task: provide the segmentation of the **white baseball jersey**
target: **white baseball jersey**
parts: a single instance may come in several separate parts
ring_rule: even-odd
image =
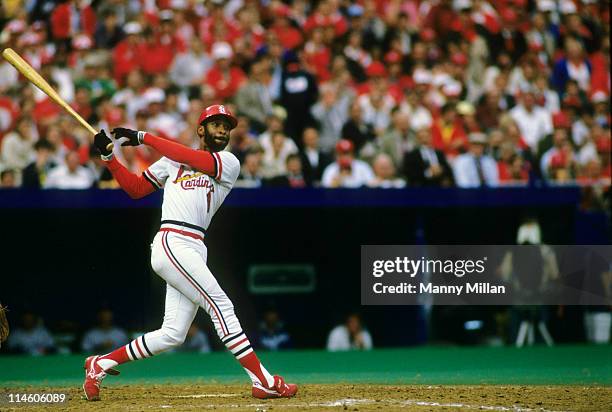
[[[201,230],[205,231],[208,227],[213,216],[231,190],[240,172],[240,164],[238,160],[230,151],[212,152],[216,165],[216,174],[213,178],[199,171],[193,170],[190,166],[176,162],[164,157],[159,160],[144,171],[144,176],[156,187],[164,190],[162,209],[162,225],[166,227],[173,227],[183,230],[193,229],[192,233],[202,235],[206,233],[197,233]]]

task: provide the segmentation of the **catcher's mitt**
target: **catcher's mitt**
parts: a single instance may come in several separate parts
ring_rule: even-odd
[[[9,332],[9,325],[5,313],[7,309],[0,304],[0,346],[8,338]]]

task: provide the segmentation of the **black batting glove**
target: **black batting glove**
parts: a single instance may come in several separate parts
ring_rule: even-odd
[[[94,137],[94,144],[97,149],[103,157],[109,157],[112,153],[112,147],[110,150],[106,147],[110,144],[113,144],[112,140],[107,136],[104,130],[99,131]]]
[[[125,128],[114,128],[111,132],[116,140],[123,138],[129,139],[125,141],[120,146],[139,146],[142,142],[142,137],[144,134],[144,132],[140,132],[138,131]]]

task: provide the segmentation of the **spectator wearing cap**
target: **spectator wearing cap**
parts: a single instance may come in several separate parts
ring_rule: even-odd
[[[285,130],[287,134],[299,144],[299,140],[305,127],[312,125],[314,121],[311,111],[312,106],[316,103],[319,93],[317,83],[313,75],[303,68],[301,62],[301,56],[291,51],[287,51],[283,57],[284,68],[282,74],[280,89],[280,102],[287,112],[287,117],[285,125]]]
[[[392,124],[384,134],[378,139],[376,143],[380,152],[389,156],[393,161],[395,168],[401,168],[405,154],[414,149],[415,145],[415,141],[411,131],[410,119],[409,115],[395,107],[392,114]]]
[[[469,148],[468,152],[460,155],[454,160],[453,166],[455,181],[458,187],[464,188],[489,187],[495,187],[499,185],[498,166],[494,159],[485,153],[487,142],[487,136],[483,133],[471,133],[469,136]]]
[[[205,83],[213,88],[215,101],[224,102],[229,99],[233,98],[246,79],[244,72],[238,67],[232,64],[233,52],[231,45],[226,42],[216,42],[212,48],[212,56],[214,60],[214,64],[205,76]]]
[[[405,154],[403,161],[403,173],[406,177],[409,185],[414,186],[432,186],[447,187],[454,185],[454,178],[452,170],[443,152],[439,150],[435,150],[432,145],[431,129],[424,127],[416,131],[417,147],[411,151]]]
[[[433,145],[435,149],[443,151],[448,158],[453,158],[466,149],[467,145],[467,138],[461,120],[458,116],[455,103],[448,103],[443,105],[439,114],[433,119],[432,130]]]
[[[336,144],[342,134],[343,125],[347,122],[351,103],[353,97],[351,93],[340,93],[336,84],[332,83],[321,84],[319,100],[311,107],[311,114],[317,122],[320,128],[320,146],[323,151],[329,153],[333,151]]]
[[[239,113],[244,114],[249,120],[254,130],[259,133],[263,132],[266,127],[266,119],[272,114],[273,108],[273,103],[268,86],[271,81],[270,60],[267,56],[261,55],[253,61],[250,67],[248,81],[241,86],[236,93],[235,102]]]
[[[583,47],[580,42],[570,37],[565,40],[565,56],[555,62],[552,77],[552,83],[559,94],[563,99],[568,80],[571,79],[576,81],[582,91],[588,92],[590,88],[591,69],[591,64],[585,56]]]
[[[366,143],[374,141],[375,137],[375,133],[373,125],[365,121],[363,110],[359,101],[355,100],[351,105],[347,122],[343,125],[341,134],[342,138],[351,141],[355,149],[358,153]]]
[[[373,180],[367,184],[369,187],[386,189],[389,188],[402,188],[406,186],[406,181],[402,178],[397,176],[396,171],[397,170],[390,156],[383,153],[378,153],[372,161],[372,169],[375,176]]]
[[[101,11],[101,20],[98,24],[93,37],[97,48],[108,49],[112,49],[124,38],[124,33],[121,27],[118,23],[116,12],[111,8]]]
[[[321,149],[319,142],[320,142],[319,133],[317,129],[313,127],[307,127],[304,131],[302,137],[302,148],[299,153],[301,159],[302,167],[305,179],[310,182],[316,183],[320,182],[324,170],[333,160],[331,155]]]
[[[126,76],[133,71],[140,69],[144,53],[144,47],[143,40],[141,35],[142,31],[141,25],[136,21],[126,23],[123,27],[123,31],[125,34],[125,38],[119,42],[112,52],[113,66],[113,75],[116,82],[121,85],[124,85]]]
[[[343,138],[336,144],[336,161],[325,168],[322,178],[322,186],[328,188],[357,188],[365,186],[374,180],[375,176],[371,168],[366,162],[356,159],[354,155],[355,148],[352,142]]]
[[[510,111],[510,115],[516,122],[521,132],[522,137],[529,146],[533,153],[537,153],[539,142],[552,132],[552,117],[550,112],[544,108],[536,106],[534,91],[528,90],[521,94],[518,104]]]
[[[44,189],[88,189],[92,187],[95,182],[94,174],[91,170],[79,164],[79,155],[77,151],[69,151],[66,155],[64,164],[58,165],[50,170],[44,183]]]

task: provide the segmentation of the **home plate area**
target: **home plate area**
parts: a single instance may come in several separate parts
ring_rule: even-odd
[[[341,410],[358,411],[384,411],[388,410],[417,411],[436,411],[469,410],[526,412],[531,411],[605,411],[612,403],[612,388],[608,386],[545,386],[541,385],[519,386],[479,385],[461,386],[337,384],[307,384],[301,386],[297,396],[291,399],[258,400],[251,397],[247,385],[239,384],[148,384],[144,385],[110,385],[103,389],[101,402],[88,402],[82,399],[82,394],[75,387],[49,389],[45,391],[60,391],[69,394],[69,401],[61,406],[21,405],[1,410],[45,410],[58,408],[69,411],[135,411],[158,410],[185,411],[207,410],[224,411],[273,411],[296,410],[337,411]]]

